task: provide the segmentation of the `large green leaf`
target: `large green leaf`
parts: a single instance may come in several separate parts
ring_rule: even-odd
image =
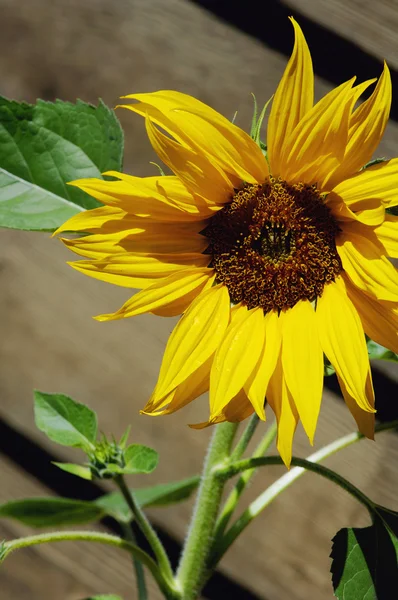
[[[169,483],[131,490],[138,505],[143,508],[151,506],[165,506],[183,501],[191,496],[198,486],[200,480],[199,476],[195,476],[183,480]],[[122,495],[118,491],[104,495],[95,501],[99,506],[105,510],[108,515],[113,517],[120,521],[129,522],[132,518],[131,512]]]
[[[123,147],[123,135],[118,121],[113,112],[100,101],[97,107],[79,101],[75,104],[58,100],[54,103],[39,100],[36,105],[15,102],[0,97],[0,226],[29,230],[44,230],[53,231],[67,219],[81,210],[99,206],[98,202],[77,188],[66,184],[80,178],[101,177],[101,172],[108,170],[121,170]]]
[[[85,405],[76,402],[67,396],[60,394],[48,394],[36,391],[34,393],[34,402],[35,420],[37,427],[53,441],[62,445],[78,447],[86,451],[92,451],[95,447],[97,432],[97,417],[95,413]]]
[[[333,540],[332,556],[332,578],[335,595],[339,600],[388,600],[393,598],[398,588],[398,514],[381,507],[375,507],[374,523],[366,528],[358,528],[342,529],[338,532]]]
[[[0,505],[0,518],[10,518],[36,528],[70,525],[77,525],[99,520],[104,516],[105,512],[97,503],[59,498],[29,498],[27,499],[13,501]]]

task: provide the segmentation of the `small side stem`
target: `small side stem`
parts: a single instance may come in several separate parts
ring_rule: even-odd
[[[240,459],[246,450],[251,440],[260,421],[258,416],[254,413],[250,419],[240,439],[236,445],[231,455],[230,460],[235,461]]]
[[[174,577],[170,562],[164,548],[155,531],[146,516],[137,504],[133,495],[128,488],[122,475],[118,475],[114,480],[116,484],[119,488],[125,500],[133,514],[140,529],[147,539],[158,562],[159,568],[172,587],[174,584]]]
[[[201,484],[198,493],[195,509],[177,573],[177,580],[183,591],[183,600],[193,600],[197,598],[206,576],[206,563],[213,538],[214,528],[225,482],[215,474],[214,469],[226,464],[230,453],[232,444],[238,425],[233,423],[223,423],[216,426],[209,449],[202,476]]]
[[[176,598],[153,559],[139,547],[132,543],[119,537],[104,533],[87,531],[65,531],[61,532],[52,532],[29,536],[10,541],[4,544],[3,559],[15,550],[42,544],[49,543],[69,541],[79,541],[100,543],[119,548],[128,552],[135,558],[148,568],[157,582],[165,597],[171,600]]]
[[[135,574],[138,597],[138,600],[148,600],[145,578],[145,575],[142,563],[136,558],[137,557],[132,556],[132,560]],[[120,524],[124,534],[124,538],[137,546],[135,536],[130,524],[124,523],[118,523]]]
[[[314,472],[338,485],[349,493],[365,506],[373,514],[374,503],[363,493],[355,486],[343,477],[330,469],[306,459],[302,459],[297,457],[292,457],[291,466],[301,467],[306,470]],[[266,457],[249,458],[239,461],[223,469],[218,470],[221,478],[229,478],[247,469],[270,465],[284,465],[283,461],[280,456],[270,456]]]
[[[255,475],[256,469],[250,469],[252,470],[247,470],[242,474],[234,487],[231,491],[226,500],[220,516],[217,523],[214,539],[219,539],[223,534],[238,503],[240,498],[247,486],[251,478]],[[259,457],[264,455],[267,451],[276,437],[277,431],[277,424],[276,420],[268,429],[255,450],[252,457]],[[231,462],[234,456],[235,450],[231,457]]]
[[[212,557],[211,567],[214,568],[233,542],[253,520],[260,513],[283,491],[306,472],[305,468],[297,466],[286,473],[267,488],[258,498],[254,500],[242,514],[223,538],[218,539],[218,543],[213,552]],[[364,438],[362,434],[358,432],[353,432],[342,437],[336,440],[322,448],[308,457],[307,461],[314,463],[318,463],[326,458]],[[386,423],[378,424],[375,428],[375,434],[398,428],[398,420],[394,420]]]
[[[371,516],[373,516],[374,503],[362,492],[347,480],[333,471],[310,460],[293,457],[291,462],[292,466],[297,467],[279,479],[273,484],[245,510],[220,541],[213,554],[211,566],[213,569],[234,541],[258,514],[278,495],[299,476],[306,471],[311,471],[335,483],[350,494],[366,507]],[[269,465],[283,465],[282,459],[278,456],[270,456],[239,461],[222,472],[220,470],[220,477],[231,477],[245,469]]]

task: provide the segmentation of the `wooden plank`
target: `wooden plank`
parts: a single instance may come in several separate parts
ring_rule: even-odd
[[[77,452],[53,446],[33,427],[32,388],[67,393],[98,410],[102,430],[120,435],[131,421],[133,440],[154,446],[161,454],[160,468],[150,477],[137,478],[138,486],[198,473],[211,431],[191,431],[185,424],[202,420],[207,414],[206,399],[194,403],[179,414],[157,419],[138,416],[155,383],[163,350],[175,320],[144,316],[128,321],[102,324],[92,321],[92,315],[117,309],[128,297],[130,292],[82,277],[65,265],[72,255],[47,235],[6,231],[1,233],[0,309],[3,339],[0,350],[1,415],[41,444],[70,460],[80,460]],[[43,95],[73,100],[77,96],[94,102],[99,95],[112,105],[120,94],[173,87],[196,95],[230,117],[238,109],[238,123],[247,128],[252,112],[250,92],[255,91],[260,103],[272,96],[287,60],[190,3],[176,0],[165,3],[161,0],[114,3],[111,12],[105,0],[83,3],[79,0],[56,0],[49,6],[45,0],[21,0],[17,8],[7,1],[2,15],[5,35],[0,36],[0,66],[7,55],[6,48],[13,31],[22,31],[16,52],[7,57],[8,76],[4,80],[4,94],[27,100]],[[310,597],[325,600],[331,597],[329,571],[330,539],[340,526],[365,523],[364,514],[348,497],[313,476],[306,476],[281,498],[245,534],[222,563],[226,572],[265,598],[283,600]],[[375,444],[364,442],[329,462],[381,502],[397,509],[397,437],[386,435]],[[120,111],[126,137],[126,169],[140,175],[154,173],[148,161],[156,159],[148,146],[142,119]],[[316,448],[353,427],[345,407],[331,395],[326,393],[316,440]],[[163,511],[150,511],[151,516],[180,539],[184,538],[192,502]],[[397,124],[390,124],[378,155],[397,156]],[[260,473],[246,496],[252,500],[282,469],[274,468]],[[311,451],[301,431],[294,448],[300,456]],[[317,81],[317,97],[331,88],[322,81]],[[20,597],[14,583],[9,597]]]
[[[398,26],[398,12],[395,0],[379,0],[375,2],[371,0],[283,0],[283,3],[342,36],[358,44],[361,48],[379,58],[384,59],[393,67],[398,68],[398,59],[396,49],[396,34]]]
[[[205,402],[198,401],[176,416],[154,419],[137,414],[154,383],[163,347],[171,326],[169,320],[152,317],[144,317],[122,323],[99,324],[91,319],[96,301],[101,300],[101,310],[109,310],[125,292],[78,276],[62,262],[67,256],[63,248],[45,236],[4,231],[2,239],[7,242],[8,256],[1,273],[6,291],[1,300],[0,311],[6,318],[4,324],[7,343],[0,358],[3,405],[3,414],[37,441],[73,460],[78,457],[75,451],[52,446],[32,425],[31,387],[52,391],[62,391],[88,403],[99,412],[101,429],[120,435],[128,422],[133,422],[132,436],[135,441],[154,446],[160,451],[161,465],[151,478],[139,478],[140,485],[149,481],[165,481],[192,474],[199,470],[209,432],[193,432],[184,424],[202,419],[206,410]],[[224,567],[228,573],[268,597],[288,598],[288,594],[273,573],[277,560],[294,571],[298,563],[311,566],[319,575],[306,571],[294,584],[298,599],[308,597],[315,584],[328,598],[329,580],[327,566],[331,535],[343,524],[353,524],[359,511],[349,498],[309,476],[306,482],[300,483],[249,531],[225,560]],[[342,461],[332,463],[372,495],[377,491],[380,501],[398,509],[394,500],[397,491],[396,462],[398,450],[398,438],[385,436],[375,444],[369,443],[346,452]],[[352,423],[343,404],[326,394],[316,441],[318,446],[349,430]],[[190,503],[162,512],[151,512],[154,518],[182,539],[187,525]],[[275,476],[273,470],[260,475],[251,488],[249,497],[253,498]],[[295,448],[301,456],[310,450],[304,435],[299,435]],[[240,567],[243,553],[252,557],[243,571]],[[306,549],[299,549],[303,535],[311,541]],[[266,578],[269,595],[264,588]]]
[[[92,594],[109,593],[117,593],[126,599],[134,597],[135,584],[132,565],[128,554],[109,547],[79,542],[67,542],[37,546],[17,551],[8,557],[0,572],[1,600],[42,600],[48,597],[51,589],[51,598],[61,600],[80,600]],[[26,497],[49,496],[49,491],[4,458],[0,456],[0,468],[2,483],[0,490],[0,503],[13,499]],[[0,539],[8,540],[38,532],[14,521],[0,520]],[[150,599],[159,600],[163,597],[152,580],[147,577]],[[99,526],[91,525],[90,529],[103,529]]]

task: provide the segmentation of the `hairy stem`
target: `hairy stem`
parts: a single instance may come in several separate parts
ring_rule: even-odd
[[[241,476],[227,498],[216,526],[215,537],[216,542],[223,534],[238,503],[241,496],[252,478],[256,472],[256,468],[250,470],[246,470]],[[252,457],[259,457],[264,455],[267,451],[276,437],[277,431],[277,424],[276,420],[268,429],[255,450]],[[230,459],[233,460],[235,454],[235,450]]]
[[[124,498],[136,520],[137,524],[148,541],[157,560],[159,568],[167,581],[173,586],[174,582],[174,577],[170,562],[163,546],[155,531],[146,516],[136,502],[134,496],[128,488],[122,475],[118,475],[114,480],[116,484],[119,488]]]
[[[224,486],[224,481],[214,473],[216,467],[221,467],[229,463],[229,458],[231,447],[238,425],[231,423],[224,423],[216,425],[205,463],[195,509],[177,573],[177,580],[183,592],[183,600],[194,600],[198,595],[206,577],[207,569],[207,560],[213,539],[214,529]]]
[[[4,543],[3,550],[3,559],[15,550],[42,544],[67,541],[77,541],[101,543],[127,551],[136,559],[146,566],[152,574],[166,598],[172,600],[177,597],[173,592],[168,583],[164,578],[158,567],[152,558],[145,552],[136,545],[124,539],[109,534],[91,531],[64,531],[46,533],[24,537]]]
[[[146,586],[144,569],[142,564],[136,557],[132,556],[132,560],[135,574],[136,584],[137,588],[138,600],[148,600],[148,598]],[[119,522],[124,534],[124,538],[132,543],[136,545],[136,539],[133,531],[130,524],[124,523]]]

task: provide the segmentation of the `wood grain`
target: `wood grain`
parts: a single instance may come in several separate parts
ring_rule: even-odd
[[[90,544],[82,542],[64,542],[55,544],[37,546],[16,551],[7,558],[1,569],[1,600],[43,600],[49,598],[56,600],[82,600],[91,594],[117,593],[126,598],[133,597],[135,584],[132,565],[128,554],[121,551],[96,544]],[[0,470],[2,481],[0,492],[0,503],[5,502],[11,498],[36,497],[50,496],[49,492],[35,480],[21,471],[5,458],[0,458]],[[15,521],[3,520],[0,523],[0,539],[8,540],[38,532]],[[151,599],[158,600],[162,597],[154,583],[148,577],[148,586]],[[91,525],[90,529],[102,529],[98,526]],[[79,529],[86,528],[80,525]]]
[[[185,425],[204,419],[208,411],[205,397],[178,414],[158,419],[138,415],[156,381],[163,349],[176,320],[145,316],[122,322],[99,323],[92,320],[92,315],[115,310],[129,297],[129,292],[83,277],[65,264],[73,257],[58,242],[43,234],[3,231],[0,238],[0,308],[2,335],[0,346],[0,415],[48,449],[62,454],[66,460],[80,460],[77,452],[53,446],[33,426],[32,389],[67,393],[98,411],[101,429],[117,436],[132,422],[132,440],[153,446],[160,452],[161,464],[153,476],[137,478],[137,486],[191,475],[199,471],[210,431],[193,431]],[[198,96],[229,117],[238,109],[238,123],[247,128],[252,110],[250,92],[255,91],[261,103],[272,96],[287,60],[186,1],[122,0],[111,5],[104,0],[53,0],[21,0],[16,7],[12,0],[0,0],[2,31],[0,38],[0,69],[6,74],[2,82],[4,94],[31,101],[36,97],[95,100],[99,96],[112,105],[121,94],[173,87]],[[329,568],[330,540],[340,526],[366,523],[366,515],[346,494],[311,475],[305,476],[245,533],[221,565],[228,574],[268,600],[331,599]],[[103,554],[97,549],[83,552],[65,545],[16,555],[0,573],[1,586],[8,598],[45,599],[49,583],[55,600],[79,600],[81,593],[98,582],[112,589],[128,596],[128,584],[118,566],[119,554],[103,569]],[[380,502],[397,509],[398,436],[383,434],[376,443],[363,442],[327,462]],[[120,112],[126,136],[126,169],[138,175],[153,174],[149,161],[154,159],[140,118]],[[317,448],[354,427],[345,405],[326,392],[316,439]],[[150,511],[151,517],[182,541],[193,502],[167,509]],[[1,498],[11,498],[45,491],[5,462],[0,471],[6,473],[6,485],[1,487]],[[261,471],[247,493],[247,503],[283,470],[275,467]],[[398,126],[391,123],[377,155],[398,155]],[[295,445],[295,453],[304,456],[312,450],[300,429]],[[317,80],[317,97],[329,90],[327,83]],[[18,527],[6,525],[5,537],[20,533]],[[319,7],[327,3],[310,2],[315,16]],[[379,36],[380,53],[389,50]],[[343,4],[352,11],[357,3],[351,0]],[[13,44],[12,56],[6,58],[9,45]],[[87,576],[80,567],[89,564]],[[151,600],[158,597],[151,587]],[[374,26],[368,13],[368,27]]]
[[[315,21],[336,32],[343,37],[358,44],[361,48],[382,60],[386,60],[393,67],[398,68],[397,41],[398,13],[396,0],[379,0],[375,2],[371,0],[351,0],[347,1],[341,0],[283,0],[283,3],[291,7]]]

